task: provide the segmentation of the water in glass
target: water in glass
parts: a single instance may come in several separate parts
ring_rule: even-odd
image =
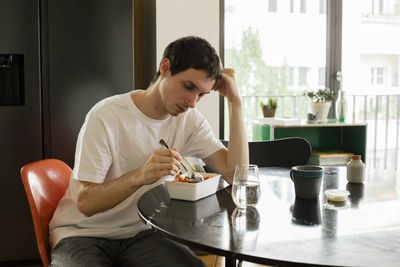
[[[235,170],[234,179],[232,187],[232,197],[235,204],[240,208],[245,208],[248,206],[254,206],[257,204],[260,197],[260,191],[258,170],[257,166],[252,164],[248,165],[237,165]]]

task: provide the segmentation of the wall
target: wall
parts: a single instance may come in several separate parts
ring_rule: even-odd
[[[159,65],[164,49],[170,42],[187,35],[195,35],[207,39],[219,53],[219,1],[213,0],[204,0],[200,1],[196,0],[156,0],[156,40],[157,46],[156,65]],[[201,100],[197,105],[198,110],[204,114],[217,137],[219,136],[219,94],[214,91]]]

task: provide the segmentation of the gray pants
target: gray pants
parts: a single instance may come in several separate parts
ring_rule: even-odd
[[[176,267],[183,266],[194,266],[205,267],[205,265],[188,247],[168,239],[157,233],[152,230],[145,230],[136,235],[135,237],[126,239],[108,239],[88,237],[73,237],[62,239],[52,251],[52,257],[51,266],[56,267],[62,266],[69,267],[76,267],[119,266],[123,267],[172,266]]]

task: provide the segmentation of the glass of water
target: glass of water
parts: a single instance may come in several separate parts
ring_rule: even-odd
[[[257,204],[260,197],[260,188],[258,168],[257,165],[249,164],[245,164],[241,165],[236,165],[233,182],[232,189],[232,197],[234,202],[238,208],[245,208],[248,206],[254,206]]]

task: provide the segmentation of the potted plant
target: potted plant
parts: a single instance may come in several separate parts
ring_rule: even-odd
[[[304,94],[306,96],[310,99],[310,110],[312,114],[316,114],[317,116],[317,120],[322,121],[326,121],[329,110],[331,106],[331,101],[335,99],[336,95],[336,93],[332,90],[328,88],[323,88],[325,89],[320,89],[316,91],[305,91]]]
[[[274,117],[277,107],[277,99],[275,98],[268,98],[267,103],[266,105],[264,102],[260,102],[260,108],[262,109],[264,117]]]

